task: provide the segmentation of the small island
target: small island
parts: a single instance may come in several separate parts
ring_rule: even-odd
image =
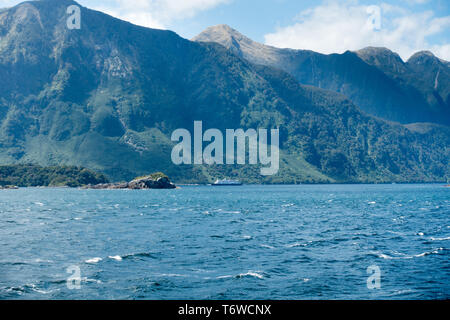
[[[38,165],[28,164],[22,165],[8,165],[0,166],[0,190],[5,189],[17,189],[20,187],[66,187],[92,189],[174,189],[176,187],[165,174],[159,172],[136,178],[129,182],[114,183],[110,181],[104,174],[96,172],[86,168],[75,166],[55,166],[43,167]]]
[[[153,174],[136,178],[129,182],[115,183],[104,183],[93,185],[89,185],[82,187],[88,189],[173,189],[177,187],[174,184],[170,182],[169,178],[164,174],[159,172]]]

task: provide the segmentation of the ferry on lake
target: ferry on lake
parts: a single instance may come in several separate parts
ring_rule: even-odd
[[[210,185],[215,186],[241,186],[242,184],[242,182],[238,180],[224,179],[218,179],[212,184]]]

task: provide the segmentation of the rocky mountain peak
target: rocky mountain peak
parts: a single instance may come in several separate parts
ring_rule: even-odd
[[[407,63],[416,65],[431,64],[439,62],[446,64],[447,62],[444,61],[436,57],[432,52],[428,51],[419,51],[414,54],[408,59]]]
[[[359,50],[355,52],[359,57],[367,63],[374,66],[381,67],[383,70],[388,71],[395,73],[401,73],[405,72],[404,66],[404,62],[398,54],[385,47],[374,47],[370,46]]]
[[[262,44],[252,40],[229,26],[224,24],[213,26],[206,29],[192,40],[200,42],[215,42],[224,46],[235,54],[246,59],[259,64],[277,65],[279,62],[280,49]]]
[[[244,36],[236,30],[225,24],[221,24],[209,27],[191,40],[196,41],[213,41],[217,42],[218,39],[227,40],[234,37],[238,39],[242,39],[247,37]],[[251,39],[246,38],[249,40]]]

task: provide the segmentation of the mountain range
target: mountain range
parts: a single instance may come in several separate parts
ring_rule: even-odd
[[[175,182],[209,182],[221,177],[235,177],[247,182],[271,183],[380,182],[420,182],[445,181],[450,179],[449,74],[449,64],[427,52],[418,53],[405,63],[395,54],[386,49],[370,48],[342,54],[324,55],[308,51],[275,48],[256,43],[224,25],[210,28],[191,41],[183,38],[171,31],[143,28],[81,6],[82,25],[80,30],[69,30],[66,25],[68,5],[79,5],[71,0],[42,0],[22,3],[14,7],[0,10],[0,164],[32,163],[42,165],[77,165],[100,171],[116,181],[125,180],[150,172],[163,171]],[[174,144],[169,137],[176,128],[192,129],[195,120],[201,120],[205,129],[280,128],[280,170],[278,175],[263,177],[256,165],[173,165],[170,155]]]
[[[431,122],[450,125],[450,63],[434,56],[431,52],[425,51],[418,52],[405,62],[401,59],[399,55],[386,48],[368,47],[355,52],[348,51],[342,54],[334,54],[326,55],[307,50],[280,49],[255,42],[226,25],[218,25],[207,29],[192,40],[196,41],[220,43],[237,55],[253,63],[278,68],[289,73],[302,83],[344,94],[365,112],[385,119],[402,123]]]

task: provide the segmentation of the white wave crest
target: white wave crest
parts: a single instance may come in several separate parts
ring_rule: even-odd
[[[118,261],[122,261],[122,257],[118,255],[114,256],[109,256],[108,258]]]
[[[96,257],[89,259],[84,262],[93,264],[98,263],[98,262],[103,260],[103,259],[99,257]]]
[[[390,256],[386,254],[380,253],[375,253],[378,257],[389,260],[400,259],[410,259],[422,257],[433,254],[437,254],[441,251],[445,249],[443,248],[438,248],[431,251],[429,251],[414,255],[410,255],[394,256]]]
[[[431,237],[430,239],[433,241],[443,241],[450,240],[450,237],[442,238],[437,238]]]

